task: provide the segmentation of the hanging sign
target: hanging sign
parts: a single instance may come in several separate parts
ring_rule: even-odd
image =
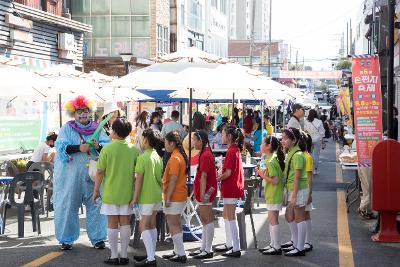
[[[359,166],[371,166],[372,158],[372,151],[376,144],[382,140],[382,108],[381,89],[380,72],[379,57],[374,55],[366,55],[364,56],[354,56],[352,60],[353,104],[354,102],[354,120],[356,135],[355,137],[356,141],[358,160]]]

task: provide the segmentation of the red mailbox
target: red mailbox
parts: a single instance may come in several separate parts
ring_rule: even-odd
[[[372,185],[371,190],[372,208],[375,210],[380,212],[380,230],[376,235],[372,236],[372,241],[389,242],[400,242],[400,236],[397,230],[397,220],[396,222],[397,213],[400,209],[400,165],[399,161],[400,157],[400,143],[393,140],[386,140],[378,143],[375,147],[372,154]]]

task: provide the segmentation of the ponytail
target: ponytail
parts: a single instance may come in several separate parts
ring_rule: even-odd
[[[165,137],[165,139],[166,141],[175,143],[176,146],[179,151],[183,157],[185,161],[187,167],[185,168],[186,172],[185,170],[186,175],[188,172],[188,168],[190,168],[189,163],[188,157],[186,154],[181,142],[180,135],[176,132],[169,132]]]
[[[289,129],[285,129],[284,132],[288,138],[292,140],[296,140],[296,145],[298,145],[302,152],[305,152],[306,150],[306,144],[302,134],[299,129],[293,128],[287,128]]]
[[[194,133],[194,135],[197,139],[202,141],[202,147],[199,155],[199,159],[197,171],[199,171],[200,165],[201,157],[205,148],[208,146],[210,147],[210,151],[211,149],[211,148],[209,144],[209,140],[207,132],[203,130],[196,130]]]
[[[230,135],[231,137],[231,142],[236,144],[241,152],[244,150],[244,136],[240,128],[238,128],[235,126],[229,126],[224,129],[226,131],[227,135]]]
[[[269,145],[270,143],[271,147],[271,152],[276,152],[277,154],[277,158],[282,171],[284,171],[285,167],[285,154],[284,154],[282,146],[280,142],[276,137],[272,136],[271,136],[264,139],[265,144]]]

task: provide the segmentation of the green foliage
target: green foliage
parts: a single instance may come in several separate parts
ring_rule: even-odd
[[[335,65],[335,69],[338,70],[351,69],[352,64],[350,60],[346,59],[342,59]]]

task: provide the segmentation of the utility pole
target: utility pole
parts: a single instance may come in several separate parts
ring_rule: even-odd
[[[254,41],[255,33],[254,29],[255,17],[255,0],[253,0],[252,2],[251,0],[252,8],[251,26],[251,32],[250,49],[250,68],[253,68],[253,57]]]
[[[303,57],[303,70],[305,70],[305,65],[304,54]]]
[[[292,46],[290,43],[289,57],[289,66],[291,64],[292,54]]]
[[[350,48],[349,51],[350,49],[350,54],[354,54],[353,53],[352,49],[353,50],[352,42],[353,44],[352,33],[352,23],[350,18],[350,25],[349,29],[350,31],[349,35],[350,37],[349,44]]]
[[[269,13],[269,38],[268,55],[268,76],[271,77],[271,55],[272,37],[271,39],[272,31],[272,0],[270,0]]]
[[[296,62],[295,69],[297,72],[298,68],[298,50],[296,50]]]
[[[347,21],[347,29],[346,44],[346,55],[350,54],[349,53],[349,48],[348,44],[349,40],[349,24]]]
[[[388,62],[387,85],[387,119],[386,117],[387,123],[387,132],[388,138],[394,139],[394,131],[392,123],[393,119],[394,89],[394,82],[393,78],[394,74],[394,26],[395,12],[395,8],[396,0],[388,0],[388,26],[389,30],[388,31],[388,36],[389,50],[388,55],[389,59]]]

